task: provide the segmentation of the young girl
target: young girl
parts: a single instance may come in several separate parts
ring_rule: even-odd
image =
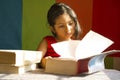
[[[54,3],[48,11],[47,18],[50,28],[51,32],[52,32],[53,36],[48,36],[44,37],[42,41],[40,43],[37,50],[42,51],[43,53],[43,58],[41,63],[43,68],[44,67],[45,67],[46,62],[48,58],[60,57],[60,55],[56,53],[52,47],[51,46],[52,43],[58,43],[56,42],[66,41],[74,39],[75,40],[79,39],[79,35],[81,31],[77,18],[77,17],[74,11],[68,6],[63,3],[55,3],[55,5]]]

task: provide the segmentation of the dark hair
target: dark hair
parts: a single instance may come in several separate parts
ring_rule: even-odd
[[[47,19],[50,26],[54,27],[56,18],[61,15],[65,13],[67,13],[75,23],[75,32],[73,36],[75,39],[79,39],[80,36],[79,35],[81,30],[80,27],[79,23],[77,19],[77,17],[75,13],[70,7],[63,3],[55,3],[55,5],[54,3],[48,11],[47,18]],[[55,37],[56,35],[56,34],[52,32]]]

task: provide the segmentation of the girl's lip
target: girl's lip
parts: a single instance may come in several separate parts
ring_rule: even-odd
[[[70,36],[72,34],[70,33],[66,33],[67,36]]]

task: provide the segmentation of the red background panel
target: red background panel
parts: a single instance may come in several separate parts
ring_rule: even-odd
[[[120,49],[120,0],[56,0],[56,2],[63,2],[70,6],[76,13],[78,17],[80,23],[82,27],[83,31],[82,37],[84,37],[85,34],[91,29],[96,32],[103,35],[104,36],[114,41],[114,44],[112,45],[107,49],[106,50],[116,49]],[[120,57],[120,53],[116,54],[111,56],[115,56]]]
[[[120,1],[118,0],[93,0],[93,18],[92,29],[97,32],[101,34],[114,41],[114,42],[115,43],[106,50],[115,49],[120,49]],[[119,56],[120,58],[120,54],[116,54],[114,55],[112,56]]]

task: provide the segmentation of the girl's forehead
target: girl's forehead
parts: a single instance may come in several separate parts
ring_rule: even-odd
[[[67,22],[72,21],[72,18],[68,15],[70,14],[65,13],[61,15],[56,18],[55,22],[56,24],[59,23],[63,23]]]

